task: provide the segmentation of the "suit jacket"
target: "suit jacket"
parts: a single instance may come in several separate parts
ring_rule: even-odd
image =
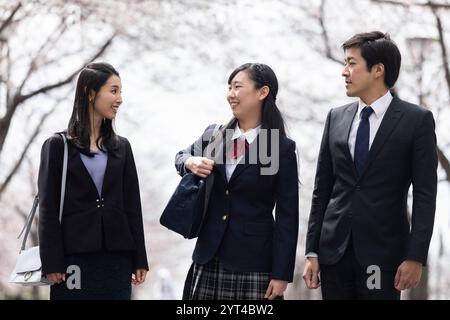
[[[273,175],[261,175],[259,169],[263,166],[259,160],[254,164],[242,161],[238,164],[229,181],[227,181],[224,164],[216,164],[213,172],[215,176],[205,220],[198,237],[193,255],[193,259],[196,263],[205,264],[217,256],[227,270],[241,272],[272,272],[272,278],[292,282],[295,262],[298,233],[298,184],[297,163],[295,151],[295,142],[283,136],[280,141],[279,156],[279,171]],[[208,127],[202,137],[195,143],[186,149],[179,152],[176,157],[176,168],[181,175],[187,173],[183,162],[193,154],[198,145],[203,151],[215,125]],[[259,147],[261,134],[247,149],[244,159],[248,157],[250,149]],[[224,156],[226,142],[220,147]],[[275,220],[272,213],[276,203]]]
[[[148,268],[144,238],[141,206],[138,179],[131,147],[127,139],[119,137],[120,145],[117,158],[109,152],[103,184],[102,192],[100,196],[95,185],[81,159],[79,150],[68,141],[68,162],[66,188],[62,219],[62,224],[59,223],[59,211],[62,164],[63,160],[63,139],[58,135],[54,135],[45,141],[42,147],[38,182],[39,204],[39,239],[43,273],[65,272],[64,255],[78,253],[97,252],[104,248],[110,251],[133,251],[133,264],[134,270],[138,268]]]
[[[352,235],[356,258],[362,266],[377,265],[386,270],[395,270],[401,262],[407,259],[426,263],[429,245],[433,228],[437,187],[437,153],[433,114],[423,108],[394,97],[386,112],[370,149],[367,164],[358,178],[348,145],[348,139],[353,119],[357,112],[358,106],[357,102],[333,109],[328,113],[319,154],[315,183],[306,242],[306,252],[317,252],[320,264],[335,264],[342,256],[346,248],[348,239]],[[407,207],[408,191],[412,183],[413,189],[412,216],[411,227],[408,220]]]

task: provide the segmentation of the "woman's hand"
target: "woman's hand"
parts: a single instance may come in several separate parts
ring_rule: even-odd
[[[288,283],[287,281],[282,280],[278,280],[272,279],[269,284],[266,293],[264,297],[265,298],[269,300],[274,300],[275,298],[283,296],[283,294],[287,287]]]
[[[58,284],[64,281],[65,281],[65,273],[49,273],[51,274],[47,274],[46,277],[48,280],[54,283],[56,283]]]
[[[213,169],[214,163],[214,161],[205,157],[197,157],[193,156],[188,158],[185,162],[185,167],[188,169],[193,173],[198,176],[202,178],[205,178],[210,175]]]
[[[147,270],[145,269],[137,269],[134,273],[132,277],[132,284],[137,285],[138,285],[142,284],[145,280],[147,272]]]

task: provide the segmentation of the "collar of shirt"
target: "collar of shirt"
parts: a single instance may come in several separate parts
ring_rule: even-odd
[[[248,143],[251,144],[256,138],[260,131],[261,125],[255,128],[253,128],[244,133],[241,130],[238,124],[236,126],[231,140],[234,140],[239,138],[242,136],[244,136]]]
[[[380,117],[385,113],[393,99],[393,97],[389,90],[388,89],[387,93],[375,101],[370,105],[374,111],[373,114],[378,118]],[[361,117],[361,113],[363,108],[367,106],[361,99],[359,100],[358,113],[359,117]]]

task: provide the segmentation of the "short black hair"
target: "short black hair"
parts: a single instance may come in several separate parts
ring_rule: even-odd
[[[371,31],[373,32],[360,33],[353,36],[342,44],[344,51],[350,48],[355,47],[360,48],[362,57],[365,59],[369,72],[375,64],[382,63],[385,69],[384,83],[390,88],[392,88],[397,80],[399,75],[401,63],[401,54],[395,42],[390,38],[389,34],[378,31]]]

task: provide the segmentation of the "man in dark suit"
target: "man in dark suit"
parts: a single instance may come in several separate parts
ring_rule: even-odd
[[[390,92],[399,75],[401,56],[396,45],[386,33],[370,32],[355,35],[344,43],[345,63],[342,75],[345,79],[346,94],[351,97],[358,97],[359,101],[332,109],[328,113],[319,154],[306,242],[306,262],[303,277],[308,288],[317,288],[321,282],[323,299],[399,299],[401,290],[412,288],[419,282],[426,261],[433,228],[437,186],[437,156],[433,114],[421,107],[401,100]],[[411,226],[408,220],[407,197],[411,183],[413,188]]]

